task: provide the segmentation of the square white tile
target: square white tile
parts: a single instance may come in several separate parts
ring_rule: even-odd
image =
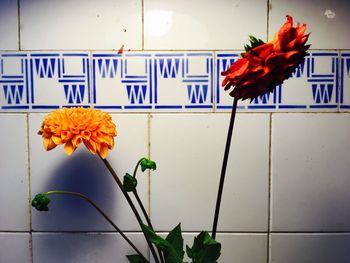
[[[349,234],[273,234],[271,238],[271,250],[270,263],[296,263],[294,262],[303,263],[346,263],[350,261],[350,252],[349,248],[350,236]]]
[[[90,154],[83,144],[70,156],[65,155],[62,145],[48,152],[43,148],[41,136],[37,135],[43,119],[44,114],[31,114],[29,121],[30,128],[31,180],[31,194],[33,198],[37,193],[55,189],[79,191],[87,195],[99,205],[122,230],[140,230],[138,224],[124,197],[106,168],[98,156]],[[32,226],[34,230],[83,230],[93,231],[98,230],[113,230],[102,216],[95,211],[90,205],[77,198],[56,195],[51,197],[51,204],[48,212],[40,212],[32,208]],[[132,173],[137,161],[142,157],[147,156],[148,150],[147,140],[148,136],[148,115],[116,114],[113,119],[117,126],[117,136],[115,140],[115,149],[110,151],[107,157],[121,180],[126,172]],[[146,207],[148,207],[148,174],[139,172],[138,177],[138,192]]]
[[[109,263],[116,262],[121,263],[125,263],[129,262],[125,255],[136,254],[132,247],[118,234],[110,233],[33,233],[33,262],[38,263],[50,262],[51,263],[71,262],[82,263],[94,263],[98,262]],[[127,236],[141,252],[147,257],[147,244],[142,233],[128,233]]]
[[[0,3],[0,35],[2,36],[0,42],[0,50],[19,50],[18,37],[18,1],[8,0],[2,0]]]
[[[159,50],[180,49],[207,50],[210,49],[243,49],[248,39],[248,34],[252,34],[259,38],[266,40],[267,16],[267,6],[266,1],[260,0],[236,1],[218,1],[214,3],[211,1],[186,1],[184,0],[173,2],[154,0],[146,0],[145,5],[144,31],[145,33],[145,49],[161,49]]]
[[[228,262],[251,263],[257,263],[266,262],[267,258],[267,234],[245,234],[237,233],[233,234],[225,233],[218,233],[216,240],[221,243],[221,254],[218,262],[228,263]],[[194,239],[199,233],[183,233],[184,242],[184,246],[186,252],[186,246],[192,247]],[[184,261],[190,262],[190,260],[185,253]],[[159,233],[164,239],[167,235],[167,233]],[[153,258],[150,262],[154,263]]]
[[[141,2],[134,0],[126,2],[125,1],[105,0],[97,2],[93,0],[65,1],[49,1],[41,0],[37,1],[29,0],[20,0],[21,42],[21,50],[43,50],[100,49],[117,50],[123,45],[128,49],[141,49],[142,45],[142,11]]]
[[[0,251],[0,255],[1,262],[6,263],[18,262],[19,263],[29,263],[30,261],[29,233],[0,233],[0,244],[1,242]]]
[[[0,114],[0,145],[1,143],[0,152],[0,207],[2,215],[0,218],[0,230],[21,231],[29,230],[28,222],[29,218],[28,209],[28,193],[27,170],[27,139],[26,116],[18,114]]]
[[[272,231],[350,231],[350,205],[348,201],[350,197],[348,186],[350,182],[349,174],[350,168],[350,144],[348,133],[350,126],[350,116],[346,114],[275,114],[272,120],[272,199]]]
[[[284,24],[286,15],[288,14],[292,16],[295,24],[298,22],[307,24],[307,32],[311,32],[309,40],[313,49],[343,49],[350,48],[350,36],[348,33],[348,27],[350,20],[348,13],[350,6],[350,2],[345,0],[332,1],[328,0],[315,1],[311,0],[298,0],[294,1],[282,0],[270,0],[269,27],[269,39],[271,39],[276,31]]]
[[[151,213],[155,228],[162,231],[168,231],[181,221],[183,230],[192,231],[211,230],[216,198],[229,119],[229,114],[158,114],[151,117],[151,158],[157,162],[157,171],[151,173]],[[234,131],[230,157],[229,159],[218,227],[218,231],[267,231],[268,190],[269,126],[269,116],[265,114],[254,114],[250,115],[238,114]]]

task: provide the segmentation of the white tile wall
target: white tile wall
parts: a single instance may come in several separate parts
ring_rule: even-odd
[[[26,116],[18,114],[5,114],[0,116],[0,146],[0,157],[0,209],[3,211],[0,217],[0,230],[16,230],[27,231],[29,230],[28,219],[28,205],[27,154],[27,139]]]
[[[273,116],[272,127],[272,227],[273,231],[348,231],[350,227],[350,205],[347,201],[350,197],[348,189],[350,182],[349,172],[350,168],[350,143],[348,133],[350,126],[350,116],[335,114],[277,114]]]
[[[175,115],[153,115],[151,119],[151,157],[159,163],[157,171],[151,174],[151,208],[152,218],[158,230],[170,230],[181,221],[183,230],[211,230],[217,190],[229,118],[229,114],[198,114],[194,115],[182,114]],[[227,170],[226,190],[223,195],[222,210],[219,225],[219,231],[267,231],[268,188],[269,118],[267,114],[243,115],[237,117],[236,128],[232,144],[232,148]],[[196,215],[195,221],[192,216]],[[242,201],[245,205],[241,205]]]
[[[132,171],[138,158],[149,155],[157,161],[158,169],[152,173],[150,183],[147,174],[139,174],[139,192],[146,205],[150,206],[153,223],[158,230],[167,231],[181,221],[186,240],[192,241],[193,233],[200,230],[211,230],[216,193],[232,100],[220,87],[220,74],[242,50],[250,33],[267,41],[284,22],[286,14],[291,14],[296,22],[305,22],[311,34],[309,41],[313,48],[301,69],[282,85],[282,89],[251,104],[241,102],[233,139],[217,235],[223,246],[222,256],[218,263],[246,262],[335,263],[350,262],[349,244],[349,148],[348,131],[350,99],[349,86],[349,0],[300,1],[270,0],[226,1],[192,1],[120,0],[86,1],[2,0],[0,4],[0,207],[0,263],[71,262],[126,262],[124,256],[131,249],[112,229],[91,207],[77,199],[54,196],[48,213],[29,210],[28,196],[54,188],[82,191],[92,197],[143,250],[148,250],[136,222],[110,176],[98,159],[82,147],[71,157],[66,156],[61,147],[47,153],[42,147],[41,140],[37,133],[44,113],[55,107],[74,105],[103,107],[112,112],[118,127],[116,147],[108,157],[120,176]],[[148,107],[135,108],[129,93],[118,91],[119,83],[112,79],[99,83],[94,91],[94,54],[116,54],[123,44],[125,51],[120,58],[146,53],[151,57],[149,69],[134,57],[128,61],[128,77],[150,76],[147,80],[158,93],[147,93],[153,100]],[[200,53],[209,55],[214,62],[203,67],[202,56],[194,55],[189,62],[189,72],[166,78],[151,76],[160,53],[167,59],[182,53],[184,58]],[[184,83],[197,74],[195,82],[210,83],[205,101]],[[58,75],[58,63],[51,69],[40,64],[53,58],[52,53],[65,65]],[[84,85],[84,95],[74,91],[73,85],[65,88],[64,83],[78,81]],[[37,66],[35,58],[43,58]],[[40,78],[39,69],[46,70]]]
[[[117,50],[123,45],[128,49],[141,49],[142,45],[142,14],[141,1],[132,0],[127,2],[123,1],[105,0],[97,2],[93,0],[67,1],[20,0],[21,40],[21,49],[26,50],[51,50],[56,49],[60,50],[93,49],[100,49]]]
[[[124,255],[136,254],[130,245],[118,234],[106,233],[33,233],[33,261],[39,263],[50,262],[54,263],[63,262],[90,263],[101,262],[113,263],[114,262],[127,263],[128,261]],[[147,246],[142,234],[130,233],[126,235],[140,251],[147,257]]]
[[[349,48],[350,35],[348,33],[348,26],[350,19],[348,15],[348,11],[350,7],[350,2],[345,0],[339,0],[335,1],[327,0],[321,0],[317,1],[309,0],[297,0],[293,1],[283,0],[270,0],[269,29],[269,39],[271,39],[276,31],[285,20],[285,15],[289,14],[294,17],[295,23],[299,22],[307,24],[307,32],[312,32],[309,39],[313,49],[344,49]]]
[[[218,49],[242,49],[248,39],[247,32],[265,40],[266,40],[266,22],[267,6],[266,1],[260,0],[232,1],[222,1],[215,3],[208,0],[201,1],[197,0],[193,1],[188,1],[184,0],[174,1],[144,0],[145,8],[144,28],[145,34],[145,49],[193,49],[197,50]],[[240,30],[243,25],[245,30]]]
[[[9,0],[2,0],[0,3],[0,33],[1,37],[0,44],[0,50],[17,50],[19,46],[18,31],[18,8],[17,1]]]
[[[273,234],[271,240],[271,255],[270,262],[282,263],[331,263],[335,262],[340,263],[348,263],[350,258],[349,247],[350,237],[348,233],[346,234]]]
[[[1,242],[0,251],[0,258],[1,262],[8,263],[16,262],[20,263],[24,262],[30,262],[30,254],[29,237],[29,233],[0,233],[0,244]]]

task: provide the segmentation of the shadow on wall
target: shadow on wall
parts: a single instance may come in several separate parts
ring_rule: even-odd
[[[115,210],[118,210],[117,203],[112,201],[116,200],[116,191],[115,182],[97,155],[93,155],[85,150],[78,149],[72,156],[59,163],[53,168],[52,172],[45,177],[46,181],[41,189],[42,191],[57,190],[62,190],[79,192],[87,196],[100,206],[107,215],[113,215]],[[108,223],[91,205],[79,197],[62,195],[50,195],[51,202],[49,206],[49,212],[44,212],[32,211],[33,221],[33,229],[37,231],[91,231],[112,230]]]

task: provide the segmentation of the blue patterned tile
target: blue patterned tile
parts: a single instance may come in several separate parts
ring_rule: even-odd
[[[340,74],[341,72],[340,83],[340,92],[339,97],[340,107],[340,111],[349,111],[350,109],[350,52],[342,52],[341,55],[341,67]]]
[[[152,60],[150,54],[142,53],[131,53],[127,54],[109,53],[92,53],[93,85],[93,103],[95,108],[106,109],[110,111],[119,110],[148,110],[152,109],[152,89],[150,72],[151,74]]]
[[[338,52],[318,52],[314,51],[309,53],[304,62],[282,85],[277,86],[273,92],[259,97],[250,102],[248,100],[238,103],[239,110],[244,111],[338,111]],[[226,52],[224,53],[218,53],[216,57],[216,110],[221,111],[231,109],[232,99],[229,95],[221,86],[223,78],[220,73],[228,68],[230,64],[239,58],[239,53]]]
[[[89,57],[89,53],[85,52],[77,53],[63,53],[53,52],[51,53],[31,53],[29,61],[30,65],[31,97],[32,109],[48,110],[56,108],[77,106],[90,107],[90,80]]]
[[[90,59],[90,52],[64,52],[0,52],[0,111],[24,112],[37,111],[47,111],[58,108],[76,106],[101,108],[109,111],[134,112],[198,112],[229,111],[233,100],[221,86],[222,78],[221,73],[240,57],[238,52],[218,52],[214,60],[214,52],[129,52],[121,54],[114,52],[93,52]],[[274,92],[259,97],[251,102],[247,100],[239,103],[239,111],[260,112],[298,111],[309,112],[338,111],[339,102],[342,110],[350,109],[350,95],[346,88],[349,78],[350,53],[343,53],[339,64],[339,53],[334,51],[312,51],[307,56],[304,63],[281,85],[275,88]],[[341,70],[337,69],[341,64]],[[339,74],[341,81],[339,85]]]
[[[155,53],[154,66],[155,108],[159,110],[193,111],[213,111],[213,53],[209,52],[204,53],[194,52],[189,53]]]
[[[99,53],[92,53],[93,81],[93,99],[94,107],[106,109],[113,111],[194,111],[200,110],[211,111],[213,107],[213,53],[201,53],[197,52],[185,53],[174,52],[160,53],[145,53],[141,52],[121,54],[115,53]]]
[[[27,54],[23,53],[2,53],[0,56],[0,100],[1,110],[7,110],[26,111],[29,107],[29,95],[28,72],[28,58]]]

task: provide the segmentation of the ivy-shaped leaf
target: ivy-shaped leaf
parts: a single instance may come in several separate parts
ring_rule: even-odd
[[[45,193],[38,193],[34,198],[31,203],[31,205],[37,209],[39,211],[47,211],[49,210],[48,205],[50,202],[50,200]]]
[[[152,243],[162,251],[165,255],[165,259],[166,263],[183,263],[182,258],[183,256],[179,255],[176,248],[167,240],[164,239],[156,234],[153,229],[149,227],[146,225],[142,225],[142,229],[149,241]],[[174,236],[178,234],[173,234]],[[180,253],[183,255],[183,252]]]
[[[221,254],[221,244],[213,239],[206,231],[202,231],[198,236],[194,238],[194,242],[192,248],[186,246],[186,251],[189,258],[191,258],[193,263],[216,263]]]
[[[183,240],[181,228],[181,224],[179,224],[170,232],[166,238],[166,242],[167,241],[173,246],[175,250],[182,260],[183,260],[184,254],[185,253],[183,247]]]
[[[137,179],[129,174],[127,173],[126,173],[123,179],[123,187],[125,191],[130,192],[134,191],[136,189],[137,183]]]
[[[140,163],[141,169],[143,173],[146,169],[149,169],[156,170],[156,163],[153,161],[149,159],[145,158],[143,158]]]

